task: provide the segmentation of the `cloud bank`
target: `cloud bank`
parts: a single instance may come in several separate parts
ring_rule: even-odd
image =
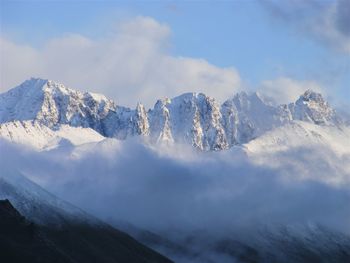
[[[131,20],[118,24],[115,32],[111,32],[109,36],[99,39],[91,39],[78,34],[70,34],[48,40],[39,47],[17,44],[8,39],[2,38],[0,43],[1,65],[1,92],[17,85],[23,81],[33,76],[56,80],[72,87],[102,93],[112,98],[119,104],[129,106],[136,106],[136,99],[150,107],[157,98],[172,97],[188,91],[201,92],[222,100],[238,91],[241,87],[240,75],[234,67],[220,68],[210,64],[207,60],[185,57],[179,57],[171,55],[169,42],[171,33],[168,26],[148,17],[137,17]]]
[[[291,225],[317,223],[331,227],[346,233],[350,232],[349,183],[335,185],[328,182],[334,173],[340,174],[334,167],[339,167],[341,163],[350,161],[350,156],[323,158],[333,153],[319,147],[293,149],[274,156],[270,161],[281,164],[275,168],[268,165],[254,164],[239,147],[228,151],[202,154],[184,146],[166,151],[150,148],[136,141],[118,141],[109,139],[100,143],[81,146],[77,148],[66,146],[47,152],[35,152],[18,148],[1,141],[1,147],[7,154],[1,158],[1,166],[11,166],[14,170],[14,162],[21,172],[48,190],[93,214],[111,222],[124,221],[140,227],[158,232],[170,230],[189,231],[204,229],[211,233],[223,235],[229,231],[261,225]],[[344,180],[348,182],[348,175],[343,174]]]

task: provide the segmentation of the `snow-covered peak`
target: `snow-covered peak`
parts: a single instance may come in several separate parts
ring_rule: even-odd
[[[303,93],[298,100],[307,101],[313,101],[321,103],[324,103],[325,101],[322,95],[322,94],[316,92],[310,89],[307,90]]]
[[[206,95],[202,93],[190,92],[189,93],[185,93],[175,97],[170,100],[170,102],[175,103],[183,102],[186,103],[196,101],[200,101],[206,98]]]
[[[323,97],[320,93],[315,92],[311,90],[307,90],[304,94],[300,96],[298,100],[294,103],[290,104],[289,107],[292,113],[294,119],[299,120],[310,122],[320,125],[337,125],[341,123],[341,121],[334,110]]]
[[[71,96],[74,98],[79,98],[88,100],[92,100],[98,103],[102,103],[108,101],[107,97],[102,94],[90,92],[82,92],[69,88],[62,84],[54,81],[52,80],[47,80],[46,85],[43,86],[43,91],[48,93],[55,94],[58,96]]]
[[[0,95],[0,121],[1,123],[9,121],[18,120],[29,120],[34,119],[36,114],[40,109],[41,103],[43,96],[43,88],[46,84],[48,80],[38,79],[33,79],[27,80],[20,85]]]
[[[202,150],[219,150],[228,148],[228,144],[226,140],[224,129],[221,122],[221,117],[220,106],[214,98],[209,97],[202,93],[186,93],[171,99],[158,100],[154,108],[150,112],[149,116],[151,125],[151,138],[157,142],[162,141],[171,142],[186,143]]]
[[[270,130],[295,120],[313,123],[319,125],[336,125],[341,124],[340,119],[321,94],[308,90],[294,103],[276,106],[267,102],[261,94],[241,92],[226,101],[221,105],[214,99],[202,93],[185,93],[171,99],[167,98],[158,100],[152,109],[147,110],[140,102],[132,109],[117,105],[103,95],[93,93],[74,90],[54,81],[33,78],[26,81],[19,86],[0,95],[0,124],[18,121],[31,121],[54,130],[59,130],[62,125],[92,129],[106,137],[114,137],[118,139],[126,139],[132,136],[146,136],[151,142],[186,143],[202,150],[217,150],[226,149],[234,145],[246,143]],[[15,127],[15,125],[8,125],[5,127]]]
[[[285,116],[281,112],[278,107],[271,106],[270,104],[265,103],[261,96],[257,92],[253,93],[240,92],[231,99],[224,102],[221,109],[222,114],[226,132],[227,130],[228,141],[232,144],[240,144],[245,143],[259,136],[265,132],[283,124],[286,120]]]
[[[26,81],[17,87],[7,92],[0,95],[0,123],[19,120],[20,121],[34,120],[39,122],[46,126],[53,128],[64,123],[73,126],[89,127],[101,132],[100,119],[105,117],[111,109],[115,108],[113,101],[109,100],[102,95],[86,92],[85,93],[65,87],[64,85],[50,80],[38,79],[33,78]]]
[[[237,94],[232,99],[238,111],[244,111],[249,110],[253,108],[265,107],[268,106],[263,100],[260,95],[256,92],[249,94],[245,92],[241,92]]]
[[[75,93],[80,93],[76,91],[64,86],[63,84],[50,80],[49,79],[46,83],[46,84],[43,89],[45,93],[46,92],[50,92],[54,93],[57,92],[61,93],[65,95],[69,95]]]

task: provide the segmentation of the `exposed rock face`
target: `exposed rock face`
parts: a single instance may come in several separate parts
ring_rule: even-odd
[[[32,79],[26,81],[18,87],[0,95],[0,123],[15,121],[31,120],[54,129],[64,124],[76,127],[92,128],[104,136],[123,140],[130,137],[141,135],[147,137],[152,143],[184,143],[205,151],[226,149],[234,145],[246,143],[269,130],[295,120],[299,120],[314,123],[318,125],[338,125],[342,122],[335,112],[323,98],[321,94],[308,90],[294,103],[287,105],[272,106],[264,102],[258,93],[249,94],[242,92],[227,100],[220,106],[216,100],[201,93],[186,93],[172,99],[158,100],[153,109],[147,111],[143,105],[138,103],[135,109],[118,106],[111,100],[102,95],[72,90],[52,81],[37,79]]]
[[[151,131],[150,136],[158,141],[162,140],[170,142],[174,142],[187,143],[197,148],[204,150],[218,150],[228,148],[224,129],[222,125],[220,107],[215,100],[200,93],[187,93],[173,99],[159,100],[156,104],[153,110],[150,110],[149,114],[151,122]]]

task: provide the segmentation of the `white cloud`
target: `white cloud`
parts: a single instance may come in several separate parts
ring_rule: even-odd
[[[15,85],[24,80],[35,73],[35,71],[41,70],[41,66],[39,62],[39,55],[36,50],[31,47],[23,45],[18,45],[0,37],[0,80],[1,82],[0,91],[3,91]]]
[[[259,91],[264,95],[272,99],[279,104],[284,104],[292,102],[296,100],[302,94],[307,90],[310,89],[317,92],[324,93],[324,91],[320,85],[316,82],[312,81],[301,81],[293,79],[286,77],[281,77],[276,79],[263,81]]]
[[[75,34],[66,35],[58,38],[50,39],[39,48],[17,44],[7,39],[1,39],[0,53],[1,57],[1,92],[11,88],[32,76],[56,80],[73,88],[103,93],[112,98],[120,105],[134,106],[138,100],[151,107],[157,98],[176,96],[184,92],[203,92],[220,100],[236,92],[240,87],[240,76],[235,68],[219,68],[202,59],[179,57],[172,56],[169,51],[169,42],[170,30],[168,26],[148,17],[137,17],[132,20],[119,24],[116,31],[102,39],[90,39],[81,35]]]

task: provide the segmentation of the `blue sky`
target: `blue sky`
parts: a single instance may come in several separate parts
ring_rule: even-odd
[[[140,16],[149,17],[169,28],[170,33],[166,40],[167,54],[176,57],[186,57],[205,60],[216,67],[223,68],[233,67],[239,74],[242,83],[250,89],[259,89],[264,81],[282,78],[286,78],[301,82],[306,81],[316,82],[337,101],[348,103],[350,99],[350,51],[337,47],[339,39],[332,40],[328,35],[317,34],[306,26],[312,23],[317,23],[319,17],[326,16],[328,9],[337,4],[337,0],[325,2],[315,12],[312,6],[301,6],[307,15],[314,16],[316,20],[301,18],[297,7],[294,15],[288,5],[282,5],[271,0],[268,5],[260,1],[208,1],[204,2],[172,1],[29,1],[1,1],[1,37],[19,45],[24,45],[40,50],[47,41],[70,34],[78,34],[91,39],[103,38],[113,33],[116,25]],[[345,46],[350,42],[350,36],[344,34]]]

